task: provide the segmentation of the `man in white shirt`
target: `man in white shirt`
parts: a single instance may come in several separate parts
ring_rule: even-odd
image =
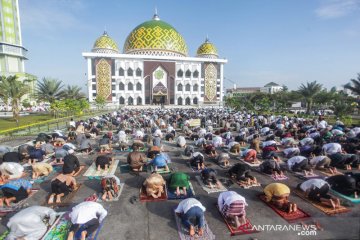
[[[306,157],[302,156],[295,156],[287,160],[287,163],[289,170],[296,172],[299,172],[304,171],[304,174],[307,175],[312,175],[312,172],[308,163],[308,159]]]
[[[325,154],[327,155],[331,155],[337,153],[342,153],[342,148],[340,144],[338,143],[326,143],[328,144],[324,144],[322,148]]]
[[[328,183],[324,180],[320,179],[310,179],[298,185],[298,189],[299,189],[304,192],[305,196],[310,199],[310,200],[315,202],[319,202],[325,205],[331,205],[334,210],[340,207],[340,202],[339,198],[331,197],[328,193],[330,189],[330,187]]]
[[[31,240],[40,239],[45,234],[49,227],[44,223],[45,218],[49,218],[48,222],[50,226],[53,224],[56,218],[56,212],[50,208],[39,206],[33,206],[22,210],[11,217],[7,225],[10,230],[10,232],[6,239],[9,240],[26,239]]]
[[[177,139],[177,145],[178,147],[185,148],[186,146],[186,140],[184,136],[179,136]]]
[[[191,219],[195,219],[195,223],[198,227],[198,235],[201,236],[203,235],[203,229],[205,221],[204,214],[206,210],[206,209],[199,201],[194,198],[188,198],[186,199],[181,201],[175,210],[175,212],[181,219],[182,224],[189,230],[190,237],[195,235],[195,227],[191,220]]]
[[[72,225],[69,232],[68,236],[68,240],[74,240],[74,235],[81,225],[84,225],[84,231],[81,232],[81,239],[83,240],[87,237],[92,235],[96,230],[107,215],[107,211],[103,207],[101,204],[94,202],[86,201],[88,202],[83,202],[73,207],[71,212],[69,215]]]
[[[236,229],[240,227],[242,225],[246,223],[246,217],[245,206],[248,206],[244,197],[233,191],[227,191],[222,193],[221,193],[218,198],[218,207],[222,214],[231,221]]]

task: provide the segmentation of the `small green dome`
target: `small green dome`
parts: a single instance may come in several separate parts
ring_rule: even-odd
[[[128,36],[125,42],[124,47],[124,53],[129,54],[141,54],[145,55],[168,56],[187,56],[188,49],[185,41],[181,35],[172,26],[165,22],[160,20],[160,19],[156,13],[152,20],[144,22],[136,27]]]
[[[206,38],[205,42],[198,48],[197,53],[197,57],[215,58],[219,57],[218,56],[217,48],[216,48],[214,44],[213,44]]]
[[[93,47],[92,52],[103,53],[119,53],[119,51],[118,47],[116,43],[113,39],[109,37],[106,31],[105,31],[102,36],[99,37],[95,42]]]

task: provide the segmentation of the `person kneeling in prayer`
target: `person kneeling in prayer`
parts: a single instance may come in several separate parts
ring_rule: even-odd
[[[95,232],[107,215],[107,212],[101,204],[95,202],[87,201],[88,202],[83,202],[79,204],[72,208],[71,212],[69,215],[72,225],[71,225],[67,240],[73,240],[75,234],[81,227],[83,231],[81,233],[81,240],[84,240]]]
[[[8,229],[9,228],[10,232],[6,239],[9,240],[30,239],[41,239],[48,230],[51,225],[55,222],[57,214],[53,209],[47,207],[37,206],[33,206],[23,209],[10,218],[7,224]]]
[[[175,212],[181,219],[182,224],[189,230],[189,234],[192,238],[194,236],[196,232],[195,227],[197,227],[197,232],[199,236],[203,236],[205,220],[204,213],[206,209],[199,201],[193,198],[187,198],[189,199],[182,200],[179,204],[175,210]],[[192,222],[195,220],[195,223]]]
[[[161,175],[157,173],[153,173],[148,177],[147,177],[143,184],[143,185],[145,188],[147,196],[150,196],[154,198],[159,198],[165,190],[165,181]]]
[[[339,198],[331,197],[328,193],[330,189],[330,185],[325,180],[319,179],[310,179],[300,184],[296,187],[300,190],[303,191],[306,197],[312,201],[318,202],[326,205],[330,205],[334,210],[340,207],[340,202]]]
[[[241,146],[239,142],[233,141],[231,142],[227,145],[227,146],[231,153],[238,154],[239,154],[241,150]]]
[[[78,188],[78,186],[75,179],[72,175],[71,173],[67,174],[60,174],[51,181],[51,194],[48,200],[48,204],[53,204],[55,199],[56,204],[57,203],[61,203],[61,198],[67,195]]]
[[[96,158],[95,163],[97,171],[100,171],[102,169],[106,171],[107,171],[113,162],[113,158],[109,155],[101,155]]]
[[[246,216],[245,207],[248,206],[244,197],[233,191],[227,191],[222,193],[221,193],[218,198],[218,207],[224,217],[228,219],[235,229],[239,228],[242,225],[246,224]]]
[[[42,176],[48,176],[53,170],[52,164],[46,163],[38,162],[40,163],[36,163],[32,164],[32,178],[35,179],[36,179]]]
[[[264,188],[264,192],[266,199],[266,201],[271,203],[278,209],[288,213],[293,213],[297,211],[297,204],[289,202],[290,188],[284,184],[280,183],[271,183]]]
[[[180,172],[176,172],[170,175],[169,183],[169,187],[170,191],[174,191],[177,196],[183,195],[185,196],[187,195],[187,191],[190,187],[189,181],[190,179],[189,175],[185,174],[187,173]]]
[[[282,169],[280,165],[281,160],[279,156],[275,153],[273,153],[270,155],[270,159],[268,159],[261,163],[259,167],[261,172],[265,173],[266,174],[274,176],[276,178],[281,177],[285,177],[285,176]]]
[[[220,153],[216,159],[215,160],[217,164],[223,167],[228,167],[230,164],[230,160],[229,162],[230,157],[228,153]]]
[[[248,148],[250,149],[246,149],[241,152],[241,156],[245,159],[243,160],[252,164],[257,164],[261,163],[257,158],[257,154],[256,150],[252,149]]]
[[[234,179],[241,185],[251,186],[252,185],[257,184],[257,180],[254,176],[250,175],[251,171],[251,167],[244,163],[238,163],[229,169],[228,173],[230,177],[230,178]]]
[[[198,170],[201,170],[205,168],[204,159],[204,155],[199,152],[196,152],[192,154],[192,157],[190,161],[190,165]]]
[[[145,155],[143,153],[139,152],[137,146],[134,146],[133,149],[134,151],[129,153],[127,158],[127,162],[130,166],[132,170],[132,171],[136,171],[139,172],[143,170],[143,166],[145,165],[146,161]]]
[[[155,173],[156,172],[157,172],[159,168],[164,169],[165,172],[169,171],[169,168],[167,164],[167,160],[166,156],[161,153],[159,153],[154,157],[155,158],[148,163],[148,164],[153,165]]]
[[[216,170],[215,170],[211,168],[208,168],[201,171],[201,178],[204,184],[208,187],[212,189],[215,187],[219,189],[221,186],[219,181],[217,178],[217,174]]]
[[[28,181],[24,179],[11,180],[9,181],[7,176],[0,175],[0,188],[4,197],[0,199],[0,206],[4,206],[3,205],[4,202],[6,206],[10,206],[12,202],[16,203],[22,200],[27,198],[31,192],[32,184]]]
[[[105,201],[108,199],[111,201],[114,198],[118,197],[120,185],[120,179],[114,175],[112,174],[104,176],[101,180],[102,194],[102,200]]]

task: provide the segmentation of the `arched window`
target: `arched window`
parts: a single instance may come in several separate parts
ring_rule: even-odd
[[[183,77],[183,72],[180,68],[177,73],[177,77]]]
[[[119,86],[119,90],[125,90],[125,86],[124,83],[120,82]]]
[[[133,105],[133,98],[130,96],[128,99],[128,105]]]
[[[191,71],[188,69],[185,74],[185,77],[190,78],[191,76]]]
[[[128,83],[128,90],[133,90],[133,85],[130,81],[130,83]]]
[[[119,70],[119,76],[124,76],[124,70],[125,69],[121,68]]]
[[[139,68],[137,68],[136,71],[136,76],[139,77],[141,76],[142,72],[143,71]]]
[[[127,76],[133,76],[133,70],[130,68],[128,68],[127,72]]]
[[[123,104],[121,105],[125,104],[125,99],[122,97],[120,97],[119,100],[119,104]]]
[[[198,84],[194,84],[196,85],[193,85],[193,91],[196,92],[198,91]]]
[[[199,73],[196,69],[193,73],[193,77],[196,78],[198,78],[199,74]]]
[[[178,89],[176,90],[181,91],[183,90],[183,85],[180,83],[178,86]]]
[[[187,85],[186,83],[185,90],[186,91],[190,91],[191,87],[189,83]]]
[[[182,98],[180,96],[177,101],[178,101],[178,105],[182,105]]]
[[[141,83],[138,82],[136,85],[136,89],[137,91],[141,91],[142,90],[142,86]]]
[[[198,104],[198,98],[196,96],[193,100],[193,104]]]
[[[142,99],[143,98],[139,97],[137,99],[137,105],[142,105]]]
[[[191,104],[191,100],[190,97],[187,97],[185,101],[185,105],[190,105]]]

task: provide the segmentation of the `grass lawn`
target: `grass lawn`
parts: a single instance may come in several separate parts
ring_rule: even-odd
[[[19,126],[27,125],[29,124],[40,123],[40,122],[53,119],[53,117],[49,114],[38,114],[40,115],[35,115],[21,116],[19,119]],[[12,118],[0,118],[0,131],[17,127],[16,121]]]

